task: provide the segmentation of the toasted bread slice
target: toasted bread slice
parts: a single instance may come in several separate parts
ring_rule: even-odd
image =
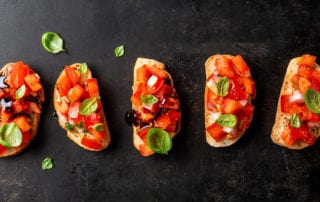
[[[139,83],[137,75],[137,70],[145,65],[150,67],[157,68],[164,70],[165,70],[165,65],[157,60],[144,58],[137,58],[137,59],[134,66],[134,70],[133,87],[132,87],[134,92]],[[136,149],[140,151],[141,147],[139,146],[144,144],[144,142],[140,137],[138,134],[139,127],[137,126],[132,125],[133,129],[133,143]],[[180,117],[179,122],[177,125],[178,127],[175,132],[168,132],[172,140],[179,132],[181,128],[181,119]],[[170,80],[170,84],[174,89],[174,83],[171,74],[166,71],[164,71],[166,75],[166,77]],[[137,107],[133,104],[132,103],[132,108],[133,110],[137,110]]]
[[[24,137],[24,138],[28,136],[28,140],[23,140],[20,146],[7,148],[2,152],[0,153],[0,157],[4,157],[16,155],[18,154],[28,146],[30,142],[34,139],[36,135],[38,130],[38,126],[40,119],[40,117],[41,113],[36,113],[31,111],[28,118],[28,121],[30,125],[30,130],[29,134]],[[41,105],[44,101],[45,100],[43,87],[41,85],[41,89],[37,92],[38,99],[36,102],[37,107],[41,110]],[[0,75],[5,77],[9,76],[12,66],[12,65],[16,63],[7,63],[0,71]],[[1,122],[0,123],[1,125],[5,123],[2,119],[2,113],[4,113],[2,109],[2,107],[0,107],[1,108],[0,117]],[[39,77],[33,70],[29,67],[30,71],[35,74]],[[14,121],[12,120],[7,123],[9,123]],[[40,86],[41,84],[39,80]],[[9,89],[11,89],[9,85]]]
[[[104,112],[102,105],[101,104],[101,108],[98,111],[99,116],[101,117],[103,126],[103,130],[105,134],[103,139],[98,141],[101,146],[102,147],[97,148],[91,148],[85,145],[81,142],[84,137],[90,137],[91,135],[87,132],[79,132],[75,130],[69,130],[66,128],[66,124],[68,120],[68,117],[57,110],[59,108],[58,103],[59,100],[63,99],[67,99],[69,98],[64,98],[60,96],[57,86],[55,86],[54,91],[54,95],[53,99],[54,107],[56,111],[58,117],[58,121],[60,126],[67,131],[67,135],[70,139],[83,148],[88,150],[95,151],[100,151],[106,148],[109,144],[111,140],[110,135],[109,129]],[[82,85],[83,85],[86,80],[92,78],[92,74],[90,69],[88,68],[86,72],[87,73],[82,74],[78,83]],[[79,70],[79,69],[81,65],[80,63],[76,63],[69,66],[71,68]],[[62,75],[62,72],[57,80],[57,84]]]
[[[235,138],[226,138],[230,133],[227,134],[226,137],[219,141],[216,141],[210,134],[206,129],[206,141],[210,146],[215,147],[226,147],[230,146],[236,142],[242,137],[246,130],[242,131],[238,131],[236,132],[237,134]],[[228,57],[226,58],[230,59],[234,56],[228,55],[213,55],[206,60],[205,65],[206,79],[207,79],[213,74],[217,74],[216,67],[216,61],[218,57],[223,56]],[[210,113],[207,104],[208,97],[207,97],[209,89],[207,85],[208,84],[206,84],[204,96],[204,104],[205,108],[204,112],[205,120],[205,128],[207,128],[212,124],[210,120]],[[247,100],[250,105],[251,103],[251,99],[256,95],[250,95]],[[252,120],[253,116],[251,116],[248,121],[249,122],[248,126],[249,126]],[[249,69],[250,78],[251,78],[251,74]]]
[[[281,95],[285,95],[292,94],[294,90],[293,84],[290,80],[290,78],[296,74],[297,74],[299,66],[298,63],[301,58],[302,57],[298,57],[291,59],[288,65],[286,72],[281,89],[279,98],[277,106],[277,110],[275,118],[275,122],[273,126],[271,134],[271,138],[274,143],[287,148],[292,149],[302,149],[307,147],[311,145],[301,141],[298,141],[291,145],[286,144],[282,138],[281,137],[281,136],[284,132],[288,126],[290,117],[290,115],[281,111],[281,98],[280,100]],[[320,71],[320,66],[317,64],[315,64],[315,68],[318,68]]]

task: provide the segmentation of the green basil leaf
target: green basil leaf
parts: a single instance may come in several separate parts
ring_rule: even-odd
[[[42,162],[42,170],[47,170],[53,168],[53,162],[51,158],[49,157],[45,158]]]
[[[24,96],[26,92],[26,87],[24,83],[22,86],[19,86],[21,87],[16,90],[16,99],[20,99]]]
[[[297,114],[293,114],[290,118],[290,120],[289,121],[291,126],[295,128],[300,128],[301,126],[301,122],[300,118]]]
[[[97,100],[100,98],[97,97],[92,97],[94,98],[90,98],[86,99],[81,103],[79,113],[82,115],[88,115],[96,111],[98,106]]]
[[[69,123],[68,121],[65,126],[66,126],[66,129],[70,131],[74,130],[74,125]]]
[[[114,53],[116,57],[120,57],[124,55],[124,45],[121,45],[119,46],[114,49]]]
[[[61,37],[56,33],[52,32],[45,32],[42,36],[42,44],[45,49],[49,52],[55,54],[65,51],[63,48],[63,41]]]
[[[143,95],[142,93],[140,98],[142,103],[149,105],[152,105],[158,102],[157,96],[156,98],[154,95],[149,94],[145,96],[144,93]]]
[[[0,144],[1,144],[6,147],[15,147],[19,146],[22,142],[22,133],[15,123],[5,123],[7,124],[3,124],[0,128]]]
[[[320,93],[310,88],[308,88],[304,96],[305,103],[308,109],[313,112],[319,114],[320,114]]]
[[[104,131],[104,127],[102,123],[98,123],[93,126],[94,131],[100,132]]]
[[[162,129],[158,128],[152,128],[148,131],[147,136],[147,142],[152,151],[153,151],[159,154],[168,154],[168,151],[170,151],[172,147],[172,141],[170,136],[169,133]]]
[[[85,74],[87,72],[88,68],[87,64],[86,63],[82,63],[79,69],[79,71],[81,74]]]
[[[229,81],[227,77],[222,77],[218,82],[216,86],[217,88],[217,93],[219,96],[223,96],[223,97],[227,95],[228,94],[229,86]]]
[[[216,121],[216,123],[223,127],[227,127],[231,128],[235,126],[237,123],[237,117],[235,115],[231,114],[224,114],[220,116]]]

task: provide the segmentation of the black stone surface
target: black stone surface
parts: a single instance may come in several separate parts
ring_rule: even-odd
[[[217,0],[133,1],[40,0],[14,0],[0,2],[0,61],[1,65],[14,61],[22,60],[34,68],[40,75],[45,88],[46,99],[37,137],[25,151],[16,157],[0,159],[0,201],[285,201],[320,201],[320,145],[318,141],[313,147],[300,151],[293,151],[274,145],[269,137],[275,114],[278,96],[287,64],[291,58],[307,53],[320,56],[320,6],[317,0],[279,0],[263,1]],[[124,115],[131,105],[130,100],[134,60],[139,56],[157,59],[165,63],[173,77],[182,102],[183,123],[181,132],[174,141],[174,147],[168,156],[154,155],[148,158],[142,158],[132,145],[132,129],[124,122]],[[254,120],[250,128],[238,143],[228,148],[217,149],[209,147],[205,141],[203,113],[203,97],[205,81],[204,62],[211,55],[217,53],[242,54],[250,67],[257,86],[257,100]],[[84,150],[69,140],[53,116],[52,92],[55,81],[64,65],[86,61],[92,69],[93,73],[99,80],[102,97],[112,136],[112,143],[108,149],[99,153],[95,153]],[[41,34],[47,31],[58,32],[63,38],[68,52],[57,55],[48,54],[41,46]],[[51,156],[54,160],[54,168],[46,171],[41,170],[41,160]],[[125,55],[119,59],[114,56],[113,49],[120,44],[125,45]]]

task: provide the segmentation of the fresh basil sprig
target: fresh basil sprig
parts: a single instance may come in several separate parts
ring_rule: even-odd
[[[47,170],[53,168],[53,162],[51,158],[49,157],[45,158],[42,162],[42,170]]]
[[[305,103],[308,109],[313,112],[319,114],[320,114],[320,93],[310,88],[308,88],[304,96]]]
[[[230,128],[234,127],[237,123],[237,117],[235,115],[231,114],[224,114],[220,116],[216,121],[217,124],[223,127],[227,127]]]
[[[114,53],[116,57],[120,57],[124,55],[124,45],[121,45],[119,46],[114,49]]]
[[[291,126],[295,128],[300,128],[301,126],[301,122],[300,118],[297,114],[293,114],[290,118],[290,120],[289,121]]]
[[[6,123],[0,126],[0,144],[1,144],[6,147],[15,147],[19,146],[22,142],[22,133],[15,123]]]
[[[227,77],[222,77],[218,82],[216,86],[217,90],[217,93],[218,95],[223,97],[227,95],[228,94],[229,86],[229,81]]]
[[[42,36],[42,44],[45,49],[46,50],[51,53],[56,54],[65,51],[63,48],[63,42],[62,38],[56,33],[54,32],[45,32]]]
[[[88,115],[96,111],[98,106],[98,102],[97,102],[99,98],[97,97],[92,97],[94,98],[90,98],[86,99],[81,103],[79,113],[82,115]]]
[[[85,74],[87,72],[88,68],[87,63],[82,63],[80,66],[79,71],[81,74]]]
[[[93,126],[94,131],[100,132],[104,131],[104,128],[102,123],[98,123],[94,125]]]
[[[149,105],[152,105],[158,102],[157,96],[156,98],[154,95],[149,94],[147,95],[141,94],[140,98],[142,103]]]
[[[16,99],[20,99],[24,96],[26,92],[26,87],[24,83],[23,85],[19,86],[21,87],[17,89],[16,92]]]
[[[67,130],[71,131],[74,130],[75,125],[74,127],[74,125],[69,123],[68,121],[65,126]]]
[[[170,135],[165,130],[158,128],[152,128],[148,131],[147,136],[147,142],[152,151],[159,154],[168,154],[168,151],[170,151],[172,147],[172,141]]]

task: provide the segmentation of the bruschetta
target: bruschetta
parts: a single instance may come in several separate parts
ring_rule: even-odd
[[[131,98],[132,106],[132,110],[126,114],[126,120],[133,128],[133,143],[136,149],[140,152],[142,156],[148,156],[155,153],[162,154],[167,154],[172,146],[172,138],[174,138],[179,131],[181,126],[181,118],[180,101],[177,93],[175,89],[172,77],[165,69],[165,65],[158,61],[152,59],[138,58],[136,61],[134,68],[132,94]]]
[[[292,149],[302,149],[313,145],[320,134],[320,76],[320,68],[316,61],[316,57],[308,54],[305,54],[300,57],[294,58],[289,62],[282,86],[278,102],[275,122],[272,129],[271,136],[272,141],[278,145]]]
[[[40,119],[42,104],[45,100],[43,87],[40,81],[39,75],[32,70],[29,66],[20,61],[19,62],[6,64],[0,71],[0,126],[0,157],[16,155],[29,145],[30,141],[36,136]]]
[[[206,81],[204,100],[205,110],[205,118],[206,140],[209,145],[215,147],[226,147],[235,143],[245,132],[251,123],[253,117],[254,107],[251,100],[255,99],[256,92],[255,88],[255,84],[252,78],[249,67],[240,55],[233,56],[229,55],[214,55],[209,57],[205,63]]]
[[[105,116],[101,101],[97,79],[92,77],[92,73],[86,63],[75,63],[64,68],[57,80],[54,90],[54,106],[58,119],[59,125],[67,131],[67,136],[82,148],[93,151],[100,151],[106,148],[110,142],[110,135],[108,125]]]

